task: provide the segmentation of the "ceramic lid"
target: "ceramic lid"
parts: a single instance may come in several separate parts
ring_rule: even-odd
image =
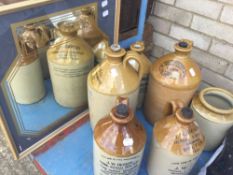
[[[154,80],[158,81],[158,82],[164,86],[178,90],[189,89],[197,88],[200,83],[201,79],[201,74],[200,70],[198,66],[189,56],[192,49],[192,42],[191,42],[187,40],[181,40],[180,42],[175,44],[175,51],[174,53],[170,53],[158,59],[152,64],[150,72]]]
[[[205,141],[204,137],[199,128],[196,122],[193,121],[193,114],[191,109],[189,108],[183,108],[178,110],[175,114],[164,118],[160,120],[156,123],[153,131],[155,139],[159,145],[160,146],[165,149],[172,152],[173,153],[180,156],[187,156],[196,155],[200,154],[203,150],[205,145]]]
[[[211,88],[206,88],[202,90],[199,94],[194,97],[192,103],[192,107],[204,118],[211,121],[218,123],[228,124],[233,123],[233,94],[230,92],[226,90],[220,88],[210,87]],[[212,98],[213,102],[209,101],[208,98]]]

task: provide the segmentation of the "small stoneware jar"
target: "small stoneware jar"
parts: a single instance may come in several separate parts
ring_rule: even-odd
[[[173,106],[174,114],[161,119],[157,122],[155,124],[153,131],[153,135],[151,148],[149,157],[148,166],[148,175],[172,175],[176,174],[183,175],[188,175],[203,150],[205,145],[205,141],[204,136],[199,128],[197,124],[194,120],[193,113],[191,109],[187,107],[182,107],[176,103],[178,102],[172,101]]]
[[[77,36],[77,30],[73,21],[66,21],[58,23],[58,29],[61,35],[60,37],[55,40],[54,44],[50,46],[48,50],[47,55],[49,66],[54,95],[57,102],[64,107],[75,108],[87,105],[87,76],[89,72],[94,66],[94,56],[91,47],[82,39]]]
[[[127,51],[127,55],[125,50],[121,48],[117,45],[113,45],[106,49],[106,60],[99,64],[94,68],[91,71],[88,75],[88,101],[91,125],[93,129],[97,122],[102,118],[108,114],[111,109],[115,106],[115,99],[119,96],[125,97],[129,98],[129,104],[132,110],[135,111],[137,103],[140,82],[142,75],[142,68],[137,71],[129,64],[129,60],[133,60],[137,61],[140,66],[141,64],[140,56],[137,52],[131,51]]]
[[[146,134],[145,130],[141,124],[136,119],[133,112],[129,107],[126,99],[122,100],[113,108],[108,116],[100,120],[97,124],[94,130],[93,156],[94,166],[94,175],[107,175],[111,174],[120,175],[137,175],[139,170],[143,154],[146,141]]]
[[[140,58],[143,64],[140,66],[142,66],[141,68],[143,72],[143,76],[141,80],[140,87],[140,89],[138,99],[137,108],[141,108],[144,101],[144,98],[147,87],[149,75],[151,63],[149,59],[144,55],[145,46],[143,41],[138,41],[134,43],[130,46],[130,49],[139,53],[141,57]],[[130,60],[130,64],[137,70],[139,66],[134,60]]]
[[[16,70],[15,71],[12,76],[11,85],[12,91],[14,96],[17,103],[22,104],[31,104],[37,102],[43,98],[45,94],[45,90],[40,60],[38,56],[36,46],[34,41],[27,39],[25,42],[24,38],[20,38],[19,43],[21,51],[20,55],[18,57],[18,61],[16,66],[14,70]]]
[[[191,106],[194,112],[194,114],[195,118],[203,132],[206,138],[206,145],[205,150],[212,150],[216,148],[220,144],[224,137],[227,131],[233,124],[233,94],[230,92],[226,90],[219,88],[211,87],[209,88],[203,89],[199,94],[195,96],[192,102]]]
[[[46,79],[49,78],[49,73],[47,59],[47,50],[49,46],[50,36],[50,32],[47,26],[43,25],[42,24],[37,26],[34,24],[28,24],[24,26],[24,32],[20,36],[26,40],[30,39],[35,41],[37,50],[38,52],[38,56],[40,60],[43,73],[43,77]]]
[[[168,109],[168,105],[169,101],[173,100],[178,99],[182,100],[186,105],[190,102],[193,96],[201,81],[201,73],[199,68],[197,64],[190,58],[190,54],[192,49],[192,42],[188,40],[182,40],[175,44],[175,52],[163,56],[155,61],[152,65],[150,71],[150,76],[144,104],[144,112],[146,119],[152,123],[152,124],[156,121],[169,113]]]

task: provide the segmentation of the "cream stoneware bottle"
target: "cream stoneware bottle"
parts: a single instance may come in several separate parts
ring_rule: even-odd
[[[121,98],[118,104],[111,110],[110,114],[106,116],[98,122],[94,130],[93,154],[94,168],[94,175],[107,175],[111,174],[118,175],[137,175],[139,170],[143,154],[146,141],[146,134],[145,130],[141,124],[137,120],[134,115],[133,111],[130,109],[126,99]]]
[[[149,175],[188,175],[204,148],[205,144],[205,140],[204,136],[199,128],[197,123],[194,120],[193,113],[191,109],[186,107],[182,107],[176,101],[172,101],[171,103],[173,107],[174,113],[171,115],[161,119],[157,122],[155,124],[153,131],[153,135],[151,148],[147,167]]]
[[[129,99],[130,108],[135,111],[137,103],[138,96],[139,90],[139,86],[142,75],[142,68],[137,71],[129,64],[129,60],[132,59],[138,62],[139,65],[141,65],[140,55],[136,52],[132,51],[127,51],[127,55],[125,50],[120,48],[117,44],[117,46],[114,45],[106,49],[106,59],[102,63],[97,65],[94,69],[92,69],[88,76],[88,100],[90,119],[91,125],[93,129],[97,122],[102,118],[107,115],[112,108],[115,104],[115,99],[119,96],[128,97]]]
[[[94,56],[92,50],[88,44],[82,39],[77,36],[77,30],[75,27],[75,23],[71,21],[67,21],[58,23],[58,28],[61,35],[60,37],[56,39],[54,44],[49,48],[47,54],[49,66],[54,95],[57,102],[62,106],[71,108],[75,108],[87,105],[87,76],[89,72],[93,67],[94,63]]]

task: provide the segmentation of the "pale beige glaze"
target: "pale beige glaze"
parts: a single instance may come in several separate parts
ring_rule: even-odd
[[[61,37],[57,38],[54,43],[49,49],[47,53],[50,74],[53,87],[53,90],[56,101],[61,105],[67,107],[75,108],[87,104],[87,75],[93,67],[94,63],[94,56],[91,47],[82,39],[78,37],[76,32],[75,23],[73,22],[62,22],[58,24],[58,28],[61,34]]]
[[[100,118],[102,118],[107,115],[110,110],[114,107],[116,97],[119,96],[129,97],[131,106],[134,109],[136,109],[139,88],[139,84],[142,76],[142,71],[141,67],[137,72],[129,63],[129,59],[134,59],[141,65],[140,55],[136,52],[132,51],[127,52],[123,49],[116,49],[114,52],[114,47],[112,48],[107,48],[106,53],[107,59],[93,69],[91,71],[88,76],[88,96],[89,110],[93,112],[90,113],[90,120],[93,128]],[[98,101],[98,105],[92,102],[94,101]],[[132,106],[133,103],[136,106]],[[98,109],[95,108],[98,106]],[[99,97],[103,97],[100,99]]]
[[[167,110],[168,112],[167,106],[169,101],[177,99],[181,100],[187,105],[190,101],[199,85],[201,81],[201,74],[200,70],[198,66],[190,57],[190,53],[192,49],[192,42],[187,40],[180,41],[187,43],[187,47],[185,48],[180,47],[178,42],[175,46],[175,52],[166,55],[160,58],[153,63],[151,67],[150,74],[149,82],[147,91],[144,106],[144,112],[145,116],[152,124],[156,121],[164,116],[168,115]]]
[[[226,90],[219,88],[209,87],[211,88],[206,88],[202,90],[199,94],[194,97],[192,101],[192,110],[193,108],[195,118],[203,132],[206,138],[206,143],[205,150],[209,150],[209,151],[214,149],[221,144],[222,141],[227,131],[233,124],[233,94],[230,92]],[[214,103],[216,104],[220,103],[223,99],[229,102],[229,109],[224,109],[214,106],[204,99],[206,95],[213,95],[215,96]],[[222,106],[223,108],[226,106]]]

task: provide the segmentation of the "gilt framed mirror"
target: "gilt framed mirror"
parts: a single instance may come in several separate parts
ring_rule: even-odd
[[[43,53],[46,58],[46,51],[51,45],[56,37],[56,29],[59,22],[76,19],[80,15],[80,11],[89,11],[95,20],[97,25],[109,38],[110,42],[112,41],[114,26],[114,13],[115,1],[108,1],[108,5],[103,7],[101,1],[93,0],[78,1],[76,0],[28,0],[22,1],[18,0],[2,0],[0,8],[0,20],[1,22],[0,35],[0,112],[1,116],[0,121],[1,127],[5,134],[15,159],[22,158],[41,146],[64,130],[78,121],[88,114],[87,104],[76,107],[65,107],[61,105],[56,101],[48,72],[43,67],[43,60],[40,60],[40,64],[35,63],[30,69],[22,69],[28,65],[35,62],[33,53],[28,55],[28,50],[32,49],[33,40],[24,39],[22,36],[27,36],[34,31],[38,33],[33,35],[38,45],[37,50],[39,54]],[[38,67],[41,66],[41,75],[38,77]],[[22,74],[26,75],[32,78],[25,78]],[[25,60],[20,59],[26,54]],[[43,39],[37,39],[37,34]]]

